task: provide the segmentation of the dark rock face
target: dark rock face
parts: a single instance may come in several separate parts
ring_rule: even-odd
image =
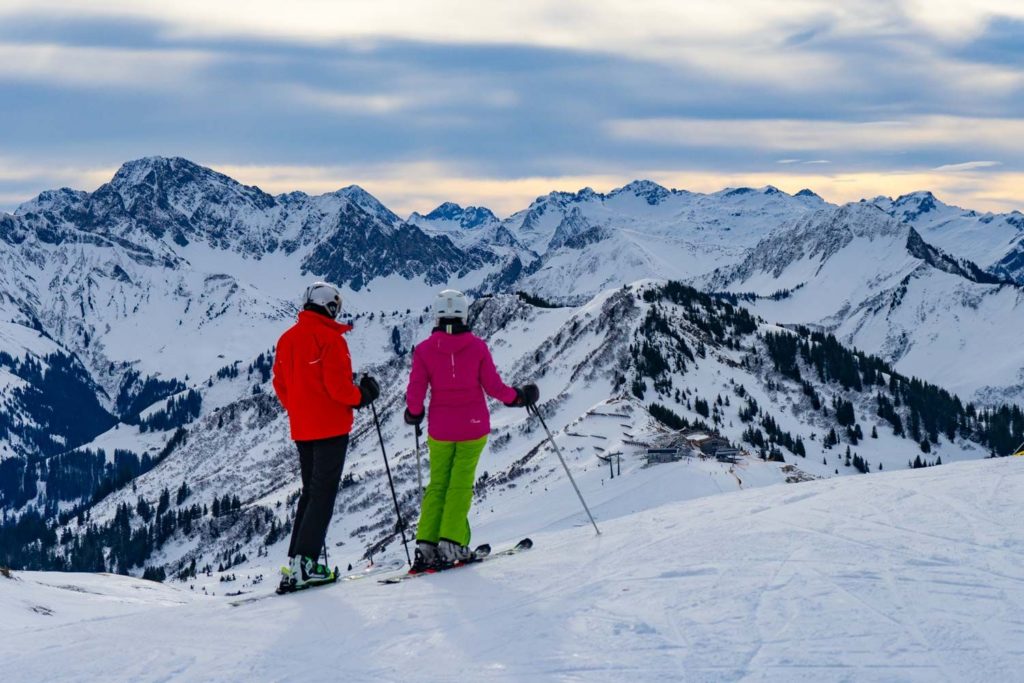
[[[910,228],[906,247],[910,254],[921,259],[934,268],[959,276],[976,283],[985,284],[997,284],[1015,285],[1016,283],[1010,278],[986,272],[972,262],[965,259],[958,259],[926,243],[917,231]]]
[[[334,282],[347,284],[357,291],[374,278],[396,274],[409,280],[423,275],[428,285],[442,284],[452,277],[463,274],[485,265],[485,254],[464,252],[445,237],[430,237],[414,226],[403,223],[391,232],[386,232],[364,212],[355,207],[350,207],[339,215],[335,231],[313,249],[302,263],[303,271]]]

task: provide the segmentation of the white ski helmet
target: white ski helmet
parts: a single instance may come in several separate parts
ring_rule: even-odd
[[[303,302],[303,306],[311,304],[324,308],[333,318],[337,318],[342,306],[342,300],[340,292],[337,287],[329,283],[319,281],[313,283],[306,289]]]
[[[446,318],[457,318],[465,322],[468,314],[469,302],[467,298],[462,292],[452,289],[446,289],[439,293],[436,298],[434,303],[433,310],[437,321]]]

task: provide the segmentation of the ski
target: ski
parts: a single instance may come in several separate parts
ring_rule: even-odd
[[[374,565],[366,567],[362,570],[349,573],[343,576],[339,577],[338,582],[350,582],[376,576],[380,574],[392,572],[402,568],[406,564],[400,561],[394,561],[381,565]]]
[[[447,569],[415,573],[409,573],[378,579],[379,584],[393,584],[402,582],[406,580],[442,573],[492,560],[499,557],[510,556],[534,547],[531,538],[524,538],[512,547],[495,553],[490,551],[490,546],[482,546],[474,551],[474,559],[467,562],[457,564]],[[486,552],[479,554],[482,548],[486,548]]]
[[[300,586],[296,586],[286,589],[279,587],[275,590],[275,595],[284,595],[319,587],[328,586],[338,582],[339,578],[335,573],[335,577],[330,580],[306,583]]]
[[[368,578],[395,571],[401,568],[405,564],[397,561],[379,565],[372,565],[360,570],[336,577],[333,581],[307,585],[300,589],[281,591],[279,587],[273,592],[253,595],[229,602],[230,606],[235,607],[275,596],[286,595],[314,588],[330,586],[339,583],[344,583]]]

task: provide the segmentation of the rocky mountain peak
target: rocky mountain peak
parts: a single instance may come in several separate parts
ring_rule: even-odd
[[[62,211],[67,207],[82,202],[88,197],[88,193],[67,188],[62,188],[54,190],[46,190],[33,199],[20,205],[14,213],[18,215],[48,211]]]
[[[334,195],[345,199],[388,226],[394,227],[402,223],[402,219],[388,208],[374,196],[358,185],[350,185],[335,192]]]
[[[912,193],[899,196],[893,203],[893,209],[895,214],[907,221],[912,221],[918,218],[922,215],[935,210],[939,207],[940,203],[930,191],[917,191]]]
[[[190,216],[198,209],[206,211],[216,206],[265,210],[275,206],[275,198],[256,187],[244,185],[228,176],[180,157],[168,158],[156,156],[129,161],[122,165],[109,184],[99,189],[96,194],[102,197],[111,191],[120,197],[125,209],[131,211],[143,204],[146,211],[156,210],[169,211]]]
[[[608,196],[615,196],[627,193],[632,194],[647,201],[651,205],[656,205],[660,203],[672,193],[669,190],[655,182],[648,180],[634,180],[626,185],[611,192]]]
[[[447,220],[459,223],[460,227],[467,229],[475,228],[498,221],[497,217],[488,208],[472,206],[463,207],[453,202],[444,202],[432,211],[422,218],[429,220]],[[414,213],[412,217],[421,217]]]

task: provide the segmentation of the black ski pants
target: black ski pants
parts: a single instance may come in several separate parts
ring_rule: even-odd
[[[302,488],[298,501],[289,550],[289,557],[300,555],[313,558],[319,557],[331,518],[347,451],[349,438],[347,434],[320,440],[295,442],[299,452]]]

